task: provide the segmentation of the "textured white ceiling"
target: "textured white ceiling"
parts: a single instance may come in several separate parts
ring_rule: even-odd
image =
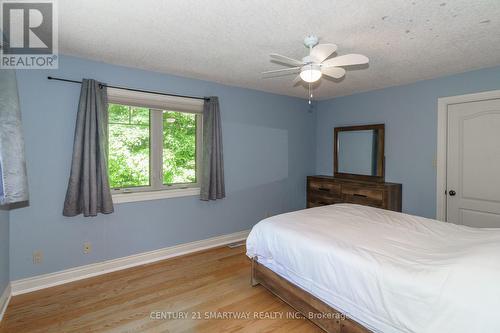
[[[312,33],[320,37],[320,41],[338,44],[338,54],[361,53],[371,58],[369,68],[349,70],[345,78],[337,82],[322,79],[315,91],[316,98],[326,98],[408,83],[416,81],[500,64],[500,0],[308,0],[170,0],[166,1],[156,0],[59,0],[59,17],[60,53],[112,63],[289,95],[307,97],[306,89],[301,86],[292,87],[293,76],[262,80],[261,71],[283,67],[269,61],[269,53],[275,52],[300,59],[307,52],[302,43],[304,36]]]

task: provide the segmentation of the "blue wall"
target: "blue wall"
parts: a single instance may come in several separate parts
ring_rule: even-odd
[[[2,295],[5,289],[9,282],[9,213],[7,210],[3,210],[0,206],[0,295]]]
[[[274,214],[303,208],[305,204],[305,177],[314,172],[314,138],[315,114],[308,112],[307,102],[299,99],[190,79],[105,64],[72,57],[62,56],[58,71],[17,71],[25,140],[27,164],[30,189],[30,207],[11,211],[11,279],[13,280],[202,239],[249,229],[268,212]],[[115,205],[116,213],[92,218],[64,218],[61,213],[69,174],[75,120],[80,85],[46,80],[47,75],[76,79],[84,77],[93,78],[111,84],[184,94],[219,96],[222,117],[227,199],[215,202],[202,202],[196,197],[189,197]],[[36,250],[43,250],[43,264],[32,265],[32,253]],[[83,241],[91,241],[93,248],[91,254],[83,255]]]
[[[403,211],[428,217],[435,217],[436,207],[436,171],[434,163],[437,143],[437,98],[442,97],[500,89],[500,66],[431,80],[423,81],[408,85],[388,88],[319,102],[316,118],[316,173],[321,174],[332,174],[333,148],[333,127],[340,126],[379,123],[386,123],[386,180],[403,183]]]
[[[303,208],[305,204],[305,176],[312,174],[332,174],[332,145],[333,127],[358,124],[386,123],[386,180],[403,183],[403,209],[407,212],[429,217],[435,217],[435,168],[437,105],[437,97],[500,89],[500,67],[487,69],[319,102],[315,113],[309,113],[304,100],[196,80],[133,69],[63,56],[58,71],[17,71],[24,131],[30,191],[30,207],[10,211],[10,279],[14,280],[206,238],[248,229],[269,213],[274,214]],[[201,202],[195,197],[178,198],[116,205],[114,214],[89,218],[64,218],[61,213],[68,178],[79,89],[77,85],[46,80],[47,75],[77,79],[87,77],[118,85],[196,95],[216,95],[220,97],[223,128],[227,199],[215,202]],[[32,265],[32,253],[36,250],[44,251],[43,264]],[[82,248],[84,240],[93,243],[92,253],[84,256]],[[6,243],[4,229],[0,229],[0,242]],[[0,284],[5,278],[5,269],[1,269]],[[9,228],[7,223],[0,223],[0,228]],[[6,262],[0,255],[0,268]]]

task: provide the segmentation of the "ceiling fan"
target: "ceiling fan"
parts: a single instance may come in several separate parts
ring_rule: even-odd
[[[349,54],[335,57],[328,59],[337,49],[337,45],[333,44],[318,44],[318,37],[314,36],[309,36],[304,39],[304,44],[309,50],[309,54],[300,60],[295,59],[275,53],[270,54],[271,60],[287,66],[293,66],[290,68],[266,71],[261,74],[266,78],[281,76],[285,75],[298,74],[292,83],[296,84],[302,80],[308,83],[312,83],[318,81],[323,75],[338,79],[343,77],[347,71],[341,67],[366,64],[370,61],[366,56],[358,54]]]

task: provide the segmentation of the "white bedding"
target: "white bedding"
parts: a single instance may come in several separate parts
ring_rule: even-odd
[[[284,214],[265,219],[254,226],[247,240],[247,256],[252,257],[257,256],[260,263],[376,332],[500,332],[500,229],[477,229],[360,205],[338,204]]]

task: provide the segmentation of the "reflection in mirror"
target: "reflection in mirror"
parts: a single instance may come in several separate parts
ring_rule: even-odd
[[[377,155],[378,131],[371,129],[369,130],[344,131],[338,132],[338,172],[341,173],[362,175],[373,176],[377,176]]]

